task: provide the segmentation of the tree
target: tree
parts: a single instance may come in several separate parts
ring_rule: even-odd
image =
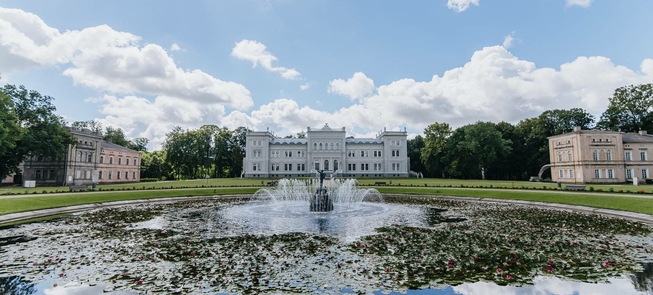
[[[17,119],[16,123],[23,132],[15,144],[4,144],[8,148],[7,154],[3,154],[0,163],[0,178],[4,178],[11,173],[17,171],[15,165],[27,157],[41,157],[55,159],[64,159],[69,144],[76,144],[76,140],[65,127],[66,123],[63,118],[55,114],[56,108],[53,104],[54,98],[42,95],[36,91],[27,89],[22,85],[18,87],[7,84],[0,91],[11,99],[12,103],[8,104],[5,96],[0,103],[8,110],[13,107],[13,111],[7,111],[5,118],[9,120],[11,118]],[[8,140],[16,140],[14,127],[1,127],[8,128],[14,136],[8,136]]]
[[[299,131],[296,135],[297,138],[306,138],[306,132],[302,131],[300,133]]]
[[[501,134],[494,123],[490,122],[482,122],[480,121],[474,124],[463,126],[457,129],[450,138],[447,145],[447,150],[448,158],[452,160],[449,166],[449,172],[453,175],[468,178],[486,178],[485,171],[495,169],[499,159],[510,154],[511,150],[511,141],[503,138]]]
[[[111,141],[113,143],[124,147],[128,147],[131,143],[126,137],[123,130],[120,128],[115,128],[111,126],[107,126],[104,133],[103,140],[107,141]]]
[[[4,178],[8,175],[19,172],[17,168],[23,157],[18,152],[17,147],[23,135],[24,131],[18,123],[18,117],[14,111],[13,102],[10,97],[2,92],[0,92],[0,155],[2,155],[2,160],[0,160],[0,179]]]
[[[143,137],[139,137],[132,140],[130,142],[128,146],[130,149],[138,151],[147,151],[147,144],[149,143],[149,139]]]
[[[653,98],[653,84],[643,84],[635,86],[633,85],[621,87],[616,89],[613,95],[609,100],[609,105],[606,111],[601,115],[601,119],[597,125],[600,129],[627,132],[637,132],[641,130],[645,130],[649,132],[653,132]]]
[[[535,117],[522,120],[516,126],[515,131],[524,143],[519,150],[514,151],[524,157],[522,164],[527,175],[525,176],[536,176],[542,166],[550,162],[549,155],[548,141],[547,137],[553,135],[553,131],[547,130],[540,117]]]
[[[408,140],[407,145],[407,153],[410,160],[410,170],[417,172],[422,172],[422,173],[426,172],[426,168],[421,160],[421,156],[422,150],[425,145],[424,139],[421,135],[417,135],[414,139]]]
[[[452,135],[452,130],[448,123],[438,123],[436,122],[426,127],[424,132],[425,136],[424,141],[424,146],[421,150],[421,159],[424,166],[429,173],[428,176],[440,176],[444,177],[445,167],[445,159],[443,159],[446,153],[446,147],[448,138]]]
[[[560,109],[549,110],[545,111],[539,116],[541,123],[547,132],[547,136],[561,134],[573,131],[573,127],[579,126],[585,129],[591,129],[594,122],[594,116],[591,114],[580,108],[573,108],[568,110]]]
[[[102,127],[101,123],[98,122],[93,120],[88,120],[90,121],[76,121],[71,124],[72,127],[74,127],[82,129],[88,129],[96,133],[101,133],[102,131]]]

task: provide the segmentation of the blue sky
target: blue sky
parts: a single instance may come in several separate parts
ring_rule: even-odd
[[[410,133],[419,135],[428,124],[446,121],[455,127],[481,120],[517,122],[548,109],[582,107],[600,117],[614,89],[623,85],[653,82],[652,0],[613,1],[567,0],[501,1],[478,0],[386,1],[251,0],[211,1],[26,1],[0,0],[0,70],[4,82],[24,85],[56,98],[57,111],[71,121],[92,119],[127,130],[129,136],[147,136],[155,149],[174,125],[192,129],[208,123],[234,128],[243,125],[255,129],[269,128],[280,135],[298,132],[309,126],[345,126],[353,136],[372,136],[382,128],[407,128]]]

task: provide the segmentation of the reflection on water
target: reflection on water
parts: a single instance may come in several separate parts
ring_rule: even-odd
[[[9,277],[0,277],[0,294],[11,295],[28,295],[35,294],[36,290],[34,284],[28,281],[24,281],[21,277],[17,276],[13,276]]]
[[[644,271],[629,275],[628,277],[634,286],[636,290],[643,292],[647,292],[653,295],[653,263],[642,263],[643,269]]]
[[[406,294],[411,295],[441,295],[448,294],[471,295],[489,295],[493,294],[514,295],[536,294],[541,295],[566,295],[570,294],[581,295],[637,295],[652,294],[650,290],[642,290],[634,286],[628,278],[618,278],[610,279],[608,283],[587,283],[562,280],[556,277],[539,277],[534,280],[534,285],[520,287],[510,286],[500,286],[494,283],[484,282],[468,283],[455,286],[449,286],[438,289],[408,290]],[[0,278],[0,294],[7,295],[98,295],[102,294],[117,295],[136,295],[136,292],[120,291],[104,292],[105,287],[102,283],[94,286],[72,283],[62,286],[54,287],[52,283],[42,283],[37,285],[24,281],[19,277]],[[650,283],[651,279],[650,265],[647,270],[636,275]],[[382,289],[373,294],[387,294]],[[339,293],[347,294],[352,292],[346,289]]]

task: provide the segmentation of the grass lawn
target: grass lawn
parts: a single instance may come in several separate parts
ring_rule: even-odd
[[[611,209],[642,213],[653,215],[653,199],[631,197],[569,193],[557,191],[536,191],[532,190],[514,191],[487,189],[432,188],[428,188],[406,187],[402,188],[394,187],[382,187],[377,189],[382,193],[397,193],[454,196],[461,196],[487,198],[512,199],[563,204],[587,206],[598,208]]]
[[[204,189],[182,189],[127,191],[80,193],[57,195],[47,195],[32,197],[22,197],[0,199],[0,215],[4,214],[42,209],[106,202],[141,199],[159,198],[170,197],[197,196],[236,194],[253,194],[258,188],[206,188]]]
[[[467,187],[490,186],[504,188],[526,188],[539,189],[544,187],[551,188],[556,188],[558,184],[554,183],[519,181],[489,180],[470,180],[427,178],[419,179],[415,178],[393,179],[365,178],[359,178],[358,183],[362,186],[375,186],[375,182],[385,182],[389,185],[396,186],[438,186],[445,186],[460,187],[461,185]],[[179,188],[183,187],[196,188],[202,188],[202,186],[245,187],[252,187],[264,185],[269,181],[279,179],[260,179],[221,178],[217,179],[212,179],[182,180],[150,182],[98,185],[98,189],[107,190],[111,189],[158,188]],[[631,184],[588,184],[586,190],[592,188],[606,192],[611,189],[616,192],[621,191],[625,193],[629,191],[633,193],[642,190],[648,193],[653,193],[653,185],[645,185],[635,186]],[[2,186],[0,189],[0,195],[9,193],[14,194],[53,192],[69,192],[68,187],[59,186],[57,187],[47,187],[25,188],[17,186]],[[567,184],[562,183],[563,187]]]

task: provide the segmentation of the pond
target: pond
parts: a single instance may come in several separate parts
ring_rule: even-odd
[[[262,293],[393,294],[653,294],[653,237],[648,224],[589,214],[503,204],[474,202],[410,196],[384,196],[384,202],[364,202],[325,213],[310,213],[304,203],[251,201],[247,198],[219,198],[197,201],[182,201],[163,204],[126,206],[81,213],[52,221],[20,225],[0,230],[0,294],[137,294],[147,292],[167,294],[258,294]]]

